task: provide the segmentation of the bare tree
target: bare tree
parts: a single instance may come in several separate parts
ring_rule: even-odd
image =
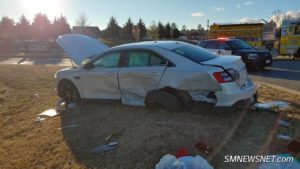
[[[87,17],[85,13],[80,13],[77,20],[76,21],[76,25],[79,26],[84,27],[88,25],[88,18],[89,20],[88,15]]]
[[[280,27],[281,26],[281,22],[283,17],[283,12],[281,10],[277,9],[273,11],[273,16],[274,14],[273,18],[274,16],[274,20],[276,23],[277,27]]]

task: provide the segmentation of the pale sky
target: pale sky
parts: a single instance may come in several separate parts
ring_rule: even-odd
[[[123,25],[129,16],[135,23],[141,17],[148,27],[152,20],[157,22],[160,21],[164,23],[169,22],[175,22],[181,30],[182,25],[185,25],[189,28],[197,28],[197,24],[202,24],[203,27],[206,27],[206,23],[209,18],[210,24],[214,23],[231,22],[235,22],[244,18],[257,19],[264,19],[269,20],[275,9],[280,9],[285,13],[289,11],[300,11],[300,0],[230,0],[145,0],[0,0],[0,17],[5,16],[12,18],[17,22],[19,17],[23,14],[31,21],[36,13],[41,12],[47,15],[51,21],[57,16],[63,15],[67,17],[68,21],[72,26],[76,24],[76,19],[81,12],[85,13],[89,18],[89,24],[92,26],[98,26],[102,29],[106,28],[109,19],[111,16],[115,16],[120,26],[124,26]]]

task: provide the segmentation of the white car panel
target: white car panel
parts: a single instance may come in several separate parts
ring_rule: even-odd
[[[95,67],[97,68],[86,70],[82,68],[80,74],[81,82],[80,87],[83,92],[83,98],[98,99],[120,99],[121,97],[121,93],[119,89],[118,82],[118,73],[120,68],[99,68]]]
[[[151,67],[127,67],[121,68],[118,77],[119,78],[120,90],[122,94],[122,102],[123,104],[127,104],[143,106],[144,104],[144,99],[148,91],[149,92],[150,91],[158,88],[160,81],[166,68],[166,66],[155,66]]]

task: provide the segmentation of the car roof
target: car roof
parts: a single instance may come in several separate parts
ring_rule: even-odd
[[[148,41],[144,42],[140,42],[124,44],[119,46],[112,47],[111,49],[115,50],[118,49],[126,49],[141,48],[145,48],[160,47],[168,50],[172,50],[183,46],[189,45],[188,43],[177,41]]]
[[[200,41],[202,42],[215,41],[232,41],[241,40],[239,39],[233,39],[227,38],[224,38],[220,39],[212,39]]]

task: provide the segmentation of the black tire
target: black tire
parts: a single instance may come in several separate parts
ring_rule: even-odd
[[[145,99],[145,106],[151,109],[158,109],[162,108],[167,110],[170,111],[178,111],[182,110],[183,106],[182,102],[174,95],[171,94],[165,91],[159,90],[153,90],[148,93]]]
[[[61,99],[67,103],[65,104],[74,103],[79,104],[81,100],[81,99],[80,95],[75,85],[70,81],[66,80],[63,80],[59,83],[58,88],[58,94]]]

